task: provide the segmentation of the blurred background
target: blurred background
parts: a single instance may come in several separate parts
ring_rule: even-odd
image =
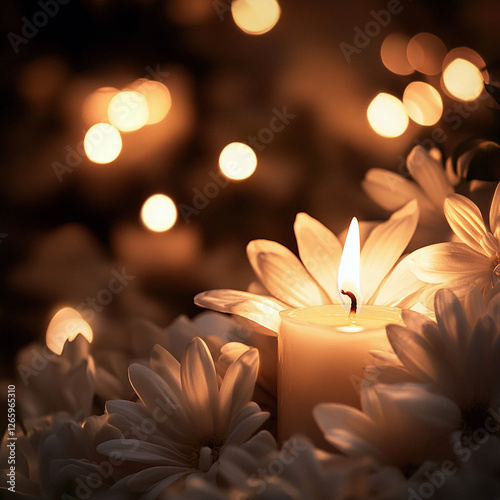
[[[191,317],[201,311],[193,303],[194,294],[212,288],[246,289],[254,277],[244,251],[248,241],[258,238],[276,240],[297,252],[292,227],[296,213],[304,210],[338,234],[355,215],[363,220],[382,220],[389,216],[362,191],[361,182],[368,168],[384,168],[406,175],[405,158],[414,145],[437,146],[447,158],[461,142],[472,137],[498,141],[497,105],[481,84],[497,82],[500,51],[500,2],[491,0],[436,1],[402,0],[349,2],[250,0],[2,0],[0,20],[3,29],[1,86],[0,275],[1,377],[13,377],[15,351],[33,340],[43,340],[50,317],[63,306],[76,307],[94,328],[94,334],[123,335],[133,317],[146,317],[164,328],[181,313]],[[236,142],[219,160],[224,147]]]

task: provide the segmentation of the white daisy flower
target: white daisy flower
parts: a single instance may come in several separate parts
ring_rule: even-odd
[[[408,156],[406,164],[409,172],[414,182],[400,174],[387,170],[376,168],[368,170],[362,183],[363,188],[373,201],[385,209],[392,212],[399,209],[413,199],[417,200],[420,210],[420,217],[419,224],[423,233],[419,239],[421,244],[425,239],[425,243],[447,240],[449,228],[443,215],[443,204],[447,196],[455,192],[452,180],[443,167],[440,151],[435,148],[429,151],[421,146],[415,146]]]
[[[479,427],[491,421],[494,429],[500,406],[500,327],[489,314],[484,314],[471,325],[463,306],[451,291],[444,289],[438,292],[435,297],[436,322],[413,311],[403,311],[402,315],[406,325],[387,325],[387,335],[395,354],[385,357],[385,365],[379,371],[380,375],[379,380],[385,382],[411,379],[423,383],[435,393],[444,396],[457,405],[461,412],[461,419],[456,429],[461,429],[465,437]],[[500,300],[500,295],[488,304],[486,311],[498,315]],[[477,316],[469,314],[473,320]]]
[[[109,401],[106,406],[108,421],[123,433],[124,438],[109,441],[98,446],[98,451],[106,455],[118,452],[128,464],[135,464],[136,472],[129,475],[123,483],[127,489],[144,492],[146,498],[156,498],[164,489],[191,474],[196,473],[213,479],[217,473],[219,458],[230,444],[244,447],[254,433],[269,416],[250,400],[253,392],[258,370],[258,351],[254,348],[242,354],[227,370],[222,381],[217,377],[214,362],[206,344],[199,338],[195,338],[188,346],[180,363],[167,351],[160,346],[154,346],[151,357],[151,369],[138,364],[131,365],[129,372],[130,381],[141,402],[136,403],[128,401]]]
[[[409,383],[391,385],[364,383],[361,390],[361,403],[362,411],[344,404],[328,403],[317,405],[313,411],[314,416],[326,439],[338,449],[353,458],[371,457],[378,465],[396,467],[404,476],[409,477],[428,460],[436,460],[450,453],[449,436],[460,424],[460,409],[451,401],[443,396],[431,393],[424,385]]]
[[[423,299],[426,305],[432,304],[433,293],[444,286],[452,290],[459,298],[463,298],[470,284],[474,282],[485,294],[489,291],[499,282],[500,268],[500,183],[496,188],[490,208],[489,219],[489,231],[479,209],[472,201],[461,195],[455,194],[451,195],[445,200],[444,213],[453,231],[460,241],[456,242],[440,243],[419,249],[409,255],[413,271],[420,280],[433,285],[426,293]]]
[[[248,258],[265,291],[261,294],[232,290],[212,290],[198,294],[195,298],[195,304],[222,312],[235,314],[248,319],[266,328],[268,335],[277,332],[280,323],[279,312],[286,309],[329,304],[341,304],[337,282],[337,274],[342,254],[342,245],[337,237],[319,222],[305,213],[298,213],[294,227],[301,261],[288,249],[276,242],[265,240],[253,240],[247,247]],[[418,302],[423,283],[412,274],[407,259],[398,261],[413,235],[418,221],[419,210],[416,202],[412,201],[392,215],[389,220],[373,228],[361,249],[361,291],[363,303],[390,306],[410,307]]]

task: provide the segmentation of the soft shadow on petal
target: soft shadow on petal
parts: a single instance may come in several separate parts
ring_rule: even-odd
[[[189,344],[183,356],[181,363],[181,376],[182,386],[184,390],[184,397],[186,411],[190,413],[192,423],[197,429],[200,436],[206,435],[207,436],[213,435],[216,426],[216,422],[218,415],[218,382],[214,362],[210,352],[205,342],[196,336]]]
[[[342,246],[336,236],[328,229],[317,220],[304,213],[298,213],[294,225],[294,229],[297,241],[299,254],[303,264],[312,277],[318,282],[328,295],[332,303],[340,303],[340,300],[337,283],[337,272],[342,254]]]
[[[483,253],[482,247],[480,243],[486,234],[486,228],[480,210],[470,199],[458,194],[452,194],[445,200],[444,207],[444,212],[447,220],[455,234],[466,244],[478,252]]]
[[[416,199],[422,212],[430,212],[435,210],[434,206],[430,202],[421,189],[414,183],[394,172],[378,168],[368,169],[362,182],[362,186],[367,194],[379,205],[392,212],[399,209],[411,200]]]
[[[447,196],[453,193],[453,189],[447,179],[443,168],[440,163],[435,160],[422,146],[415,146],[407,157],[407,166],[411,175],[427,194],[437,208],[441,209],[444,201]]]
[[[203,307],[210,308],[223,313],[229,313],[244,317],[274,332],[278,331],[280,323],[280,319],[279,312],[288,308],[289,306],[273,298],[257,295],[247,292],[228,289],[220,289],[203,292],[195,296],[194,301],[196,305]]]
[[[462,277],[467,277],[470,283],[477,277],[484,273],[489,272],[490,264],[489,258],[473,250],[463,243],[455,242],[449,242],[447,243],[440,243],[421,248],[410,254],[411,268],[418,278],[428,283],[444,283]]]
[[[319,305],[329,302],[326,294],[311,277],[300,261],[290,250],[276,242],[265,240],[253,240],[247,246],[247,252],[248,258],[255,272],[260,280],[273,296],[294,307],[301,307]]]
[[[220,419],[218,423],[218,433],[220,434],[228,426],[231,416],[238,412],[251,400],[257,376],[259,364],[259,354],[257,349],[250,349],[242,354],[239,358],[230,365],[226,372],[220,388],[219,399],[219,411]]]
[[[364,301],[368,302],[380,284],[398,260],[414,234],[418,222],[419,212],[417,202],[413,200],[392,215],[389,220],[375,227],[370,234],[361,251],[361,287]]]

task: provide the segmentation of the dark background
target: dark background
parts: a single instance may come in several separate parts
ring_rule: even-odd
[[[366,220],[388,217],[362,191],[360,182],[368,168],[379,167],[404,172],[404,158],[414,145],[430,136],[432,129],[414,124],[398,139],[379,138],[368,126],[365,116],[367,104],[381,90],[400,96],[410,80],[422,80],[439,85],[439,78],[422,75],[399,76],[391,73],[382,65],[378,51],[385,35],[399,30],[410,36],[423,31],[438,35],[449,49],[468,45],[486,59],[494,80],[500,54],[500,1],[400,1],[404,9],[348,64],[339,47],[340,42],[353,43],[355,26],[361,29],[372,19],[370,10],[386,9],[387,1],[281,1],[282,16],[275,28],[263,36],[248,36],[237,27],[227,11],[220,20],[215,7],[229,3],[209,0],[69,0],[34,36],[14,49],[7,34],[21,35],[23,27],[41,8],[38,2],[2,0],[0,20],[3,30],[0,85],[0,138],[1,142],[0,233],[8,235],[0,239],[0,286],[1,376],[12,377],[15,351],[32,340],[43,338],[50,316],[62,305],[76,306],[107,286],[113,270],[125,270],[136,278],[97,317],[96,330],[126,331],[129,318],[142,315],[165,327],[179,314],[194,315],[201,311],[191,301],[195,293],[212,288],[246,288],[253,276],[245,254],[245,245],[255,237],[276,240],[296,251],[292,225],[297,212],[306,211],[336,232],[343,230],[353,215]],[[124,153],[110,165],[95,165],[84,158],[59,182],[53,167],[82,141],[87,125],[82,121],[81,106],[85,97],[100,86],[122,87],[148,74],[148,68],[158,69],[173,98],[172,110],[162,124],[124,135]],[[142,228],[138,215],[143,202],[151,193],[166,192],[179,204],[192,205],[196,191],[205,189],[217,167],[218,154],[228,142],[245,140],[269,124],[274,109],[285,108],[297,117],[260,152],[257,171],[248,181],[226,185],[202,210],[187,221],[180,217],[172,231],[155,235]],[[492,99],[485,99],[457,130],[442,122],[448,138],[440,147],[446,157],[460,141],[472,136],[498,140],[498,122]],[[445,97],[445,110],[455,102]]]

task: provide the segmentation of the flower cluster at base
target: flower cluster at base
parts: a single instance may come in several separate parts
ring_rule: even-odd
[[[197,304],[237,315],[234,319],[215,312],[204,312],[192,320],[181,317],[164,330],[146,321],[135,322],[119,346],[102,331],[99,343],[90,343],[81,335],[66,341],[59,355],[37,342],[24,348],[17,357],[18,414],[15,435],[5,434],[0,451],[1,464],[6,463],[15,441],[15,487],[5,489],[11,470],[1,470],[0,497],[30,500],[252,500],[344,500],[499,499],[500,484],[500,185],[496,187],[490,208],[488,228],[478,207],[469,199],[454,192],[434,154],[418,151],[423,159],[416,169],[416,151],[409,159],[409,169],[421,187],[434,186],[427,199],[423,190],[405,179],[398,199],[389,203],[396,211],[385,223],[362,225],[361,284],[365,303],[402,307],[405,325],[388,325],[387,335],[392,351],[373,351],[360,390],[361,409],[331,402],[319,403],[312,412],[329,448],[319,449],[305,436],[296,435],[282,443],[276,443],[276,409],[277,333],[281,309],[340,302],[335,280],[343,246],[334,234],[307,214],[299,214],[294,225],[300,259],[278,243],[259,240],[249,243],[248,257],[260,281],[248,291],[216,290],[197,295]],[[456,238],[403,255],[419,224],[419,213],[427,213],[426,223],[441,210]],[[381,171],[368,177],[364,187],[384,200]]]

